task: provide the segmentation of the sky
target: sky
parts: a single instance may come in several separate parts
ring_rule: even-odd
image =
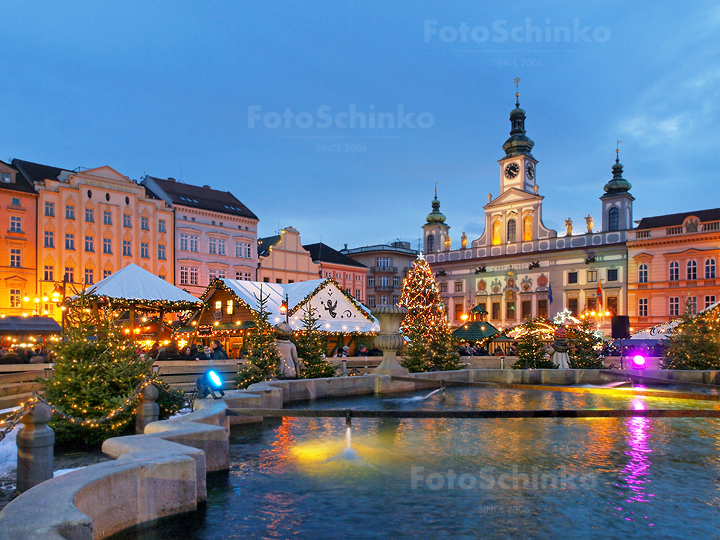
[[[498,196],[503,143],[510,133],[509,114],[514,107],[515,77],[519,77],[520,103],[527,113],[526,132],[533,141],[545,226],[562,231],[567,217],[580,224],[588,213],[600,224],[600,197],[610,176],[618,139],[625,178],[633,184],[634,218],[718,207],[720,73],[720,4],[711,1],[477,2],[295,0],[266,2],[48,1],[2,2],[3,38],[0,50],[0,160],[17,158],[70,169],[108,165],[134,180],[146,174],[231,191],[260,218],[259,236],[274,235],[280,227],[295,226],[304,243],[323,242],[339,249],[403,240],[417,246],[436,186],[455,249],[463,231],[472,240],[482,235],[488,193]]]

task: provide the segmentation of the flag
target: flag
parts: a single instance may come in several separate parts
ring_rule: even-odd
[[[597,302],[597,311],[601,311],[602,308],[604,303],[603,298],[603,293],[601,285],[601,281],[599,280],[596,294]]]
[[[549,289],[548,296],[549,302],[551,305],[553,301],[552,286],[553,285],[549,284]]]

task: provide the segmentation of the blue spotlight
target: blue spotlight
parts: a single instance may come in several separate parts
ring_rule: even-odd
[[[203,376],[198,378],[196,382],[198,398],[206,398],[209,394],[215,399],[220,399],[214,392],[219,392],[221,398],[225,395],[222,389],[223,381],[217,372],[211,369],[205,372]]]

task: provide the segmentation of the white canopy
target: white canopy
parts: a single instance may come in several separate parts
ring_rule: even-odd
[[[267,310],[271,313],[270,320],[272,324],[283,322],[285,316],[280,314],[280,307],[287,294],[290,312],[298,305],[312,306],[319,317],[318,323],[325,332],[379,332],[379,324],[364,305],[345,295],[331,279],[321,279],[285,284],[277,284],[227,279],[220,280],[253,310],[257,310],[257,300],[260,296],[261,286],[263,295],[268,295]],[[299,307],[290,317],[289,324],[294,329],[302,329],[303,308]]]
[[[102,280],[87,289],[87,293],[91,296],[106,297],[121,300],[135,301],[139,303],[160,301],[169,302],[186,302],[198,305],[201,300],[134,264],[130,264],[124,268]]]
[[[679,322],[679,320],[669,321],[669,322],[641,330],[632,334],[630,338],[631,340],[650,339],[660,340],[661,339],[667,339]]]

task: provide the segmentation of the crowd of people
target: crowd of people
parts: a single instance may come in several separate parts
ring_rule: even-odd
[[[158,361],[183,360],[215,360],[228,359],[229,357],[219,340],[213,340],[210,346],[194,344],[182,348],[179,348],[176,342],[172,341],[162,347],[159,342],[155,342],[149,350],[145,352],[146,358]]]
[[[0,348],[0,365],[20,364],[41,363],[48,362],[45,350],[40,347],[34,349],[32,348],[23,348],[19,347],[15,348],[4,348]]]
[[[457,351],[460,356],[517,356],[517,342],[513,342],[506,351],[500,345],[496,345],[492,350],[492,355],[487,347],[479,343],[474,345],[466,341],[460,344],[460,346]]]

